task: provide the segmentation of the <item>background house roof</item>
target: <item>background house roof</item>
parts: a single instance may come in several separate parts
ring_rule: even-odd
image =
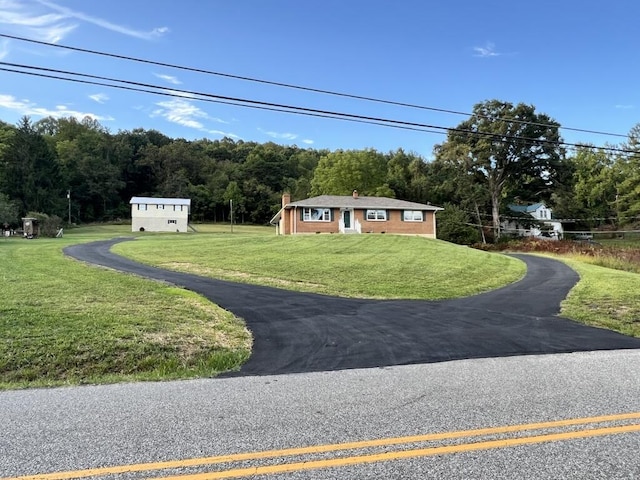
[[[526,213],[530,213],[534,212],[540,208],[545,206],[545,204],[543,203],[534,203],[536,204],[528,205],[508,205],[509,209],[515,212]]]
[[[165,198],[143,197],[132,197],[129,204],[140,204],[163,205],[183,205],[190,206],[191,202],[191,199],[177,198]]]
[[[354,198],[352,195],[346,196],[323,195],[289,203],[284,208],[297,207],[336,208],[380,209],[423,210],[438,211],[444,209],[433,205],[417,203],[384,197],[367,197],[359,196]]]

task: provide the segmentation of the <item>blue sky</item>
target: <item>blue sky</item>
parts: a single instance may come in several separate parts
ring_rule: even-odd
[[[529,103],[567,127],[627,134],[640,120],[640,91],[638,87],[640,32],[640,4],[637,0],[587,1],[572,0],[527,2],[495,1],[428,2],[423,0],[325,0],[321,1],[279,0],[126,0],[98,1],[74,0],[0,0],[0,33],[105,52],[272,81],[469,113],[475,104],[490,99]],[[157,85],[168,95],[162,96],[0,72],[0,120],[15,124],[21,116],[92,116],[112,132],[137,128],[156,129],[173,138],[229,138],[331,149],[374,148],[384,152],[401,148],[431,158],[433,145],[446,139],[444,135],[282,113],[200,101],[171,91],[184,90],[448,127],[453,127],[468,117],[361,101],[79,53],[0,38],[0,61],[86,73]],[[617,143],[625,139],[562,130],[563,139],[570,142]]]

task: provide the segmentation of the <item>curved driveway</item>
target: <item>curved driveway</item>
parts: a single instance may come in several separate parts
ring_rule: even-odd
[[[556,316],[561,302],[578,279],[577,274],[562,262],[534,256],[517,255],[527,266],[527,274],[521,281],[497,290],[466,298],[443,301],[346,299],[231,282],[164,270],[138,263],[110,252],[111,245],[128,239],[115,239],[67,247],[64,253],[79,260],[178,285],[198,293],[245,320],[254,337],[253,354],[240,371],[228,375],[257,375],[320,371],[425,363],[472,358],[601,350],[640,348],[640,340],[605,330],[586,326]]]

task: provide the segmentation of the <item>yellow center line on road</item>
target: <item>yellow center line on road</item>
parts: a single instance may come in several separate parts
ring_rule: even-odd
[[[510,447],[556,441],[609,435],[632,432],[640,432],[640,425],[628,425],[624,426],[585,430],[563,433],[471,443],[457,445],[425,448],[339,458],[268,466],[262,466],[206,473],[162,477],[158,477],[148,480],[213,480],[271,474],[286,473],[325,468],[347,466],[413,458]]]
[[[464,438],[556,428],[640,419],[640,412],[629,413],[514,425],[438,433],[351,442],[274,450],[262,451],[168,461],[125,465],[79,470],[0,478],[0,480],[64,480],[127,473],[202,466],[243,461],[267,459],[359,449]],[[634,431],[640,430],[640,424],[592,430],[588,430],[515,439],[490,441],[467,444],[475,447],[468,450],[487,449],[529,443],[537,443],[556,440],[556,435],[580,435],[572,438],[577,438],[626,432],[628,430],[614,431],[613,429],[625,428]],[[414,453],[421,451],[433,451],[438,448],[442,454],[455,452],[445,449],[455,449],[463,446],[446,446],[406,451],[416,456],[436,455],[441,453],[419,454]],[[391,452],[383,455],[402,455],[404,452]],[[370,455],[350,458],[371,458],[377,455]],[[544,439],[537,442],[529,440],[537,438]],[[524,442],[503,445],[507,442]],[[332,460],[338,463],[345,458]],[[306,462],[305,465],[313,464],[318,462]],[[227,477],[205,477],[208,478],[231,478]],[[368,463],[382,460],[355,463]],[[255,468],[249,470],[255,474]],[[558,436],[558,440],[566,439]],[[486,445],[480,449],[478,445]],[[597,434],[592,432],[607,432]],[[255,467],[259,468],[273,468],[271,467]]]

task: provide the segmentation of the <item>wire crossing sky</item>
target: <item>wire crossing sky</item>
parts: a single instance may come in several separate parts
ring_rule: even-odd
[[[435,144],[443,141],[442,129],[455,127],[468,116],[475,104],[490,99],[531,104],[563,126],[561,133],[566,144],[590,143],[615,149],[638,121],[637,62],[632,61],[640,35],[635,23],[640,7],[635,1],[605,5],[591,1],[542,2],[534,9],[504,1],[464,5],[429,5],[416,0],[399,1],[392,10],[381,0],[326,1],[320,5],[284,0],[250,3],[227,1],[210,2],[157,0],[152,10],[140,2],[85,2],[81,0],[3,0],[0,4],[0,61],[10,64],[125,80],[164,92],[160,95],[149,95],[136,88],[113,88],[94,82],[61,81],[39,75],[16,74],[10,67],[0,71],[0,120],[15,123],[24,114],[37,120],[45,116],[91,116],[112,131],[138,128],[155,129],[175,138],[228,138],[334,149],[371,148],[386,151],[402,148],[430,158]],[[203,102],[187,91],[221,97],[215,102]],[[224,98],[249,100],[243,106]],[[306,115],[290,115],[291,108]]]

